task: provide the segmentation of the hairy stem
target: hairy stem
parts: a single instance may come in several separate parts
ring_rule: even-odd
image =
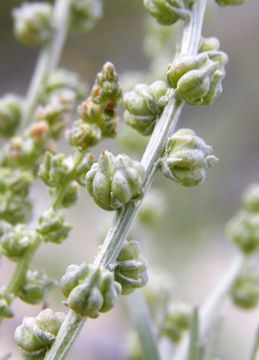
[[[54,21],[55,31],[52,40],[42,48],[36,66],[24,103],[23,114],[21,124],[22,129],[26,128],[33,120],[33,116],[42,94],[47,77],[56,67],[59,61],[68,31],[70,14],[70,7],[73,0],[56,0],[54,11]]]
[[[157,169],[157,164],[163,153],[165,143],[169,135],[174,132],[183,106],[183,102],[176,98],[172,92],[171,98],[155,128],[142,158],[141,162],[146,171],[146,178],[143,187],[143,194],[146,194],[152,182]],[[136,202],[132,201],[125,206],[115,217],[114,222],[108,233],[100,250],[95,259],[94,264],[107,266],[115,261],[127,237],[136,217],[143,199]],[[86,318],[81,317],[70,310],[56,337],[55,341],[50,350],[45,356],[45,360],[63,360],[72,345]],[[188,53],[197,53],[201,35],[201,31],[206,4],[206,0],[197,0],[193,7],[192,16],[185,24],[181,48],[181,54]]]
[[[243,256],[238,256],[233,262],[229,269],[224,276],[221,281],[204,303],[201,307],[199,312],[200,328],[200,338],[203,338],[217,317],[220,311],[222,305],[229,292],[235,280],[240,272],[246,261],[246,258]],[[189,335],[186,335],[182,341],[176,353],[171,360],[186,360],[188,352],[189,344]]]

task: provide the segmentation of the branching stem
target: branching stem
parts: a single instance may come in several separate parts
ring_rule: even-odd
[[[156,126],[145,151],[141,162],[146,171],[146,178],[143,187],[143,194],[145,195],[150,187],[157,169],[157,164],[163,153],[165,143],[169,135],[173,133],[176,127],[184,102],[178,99],[172,91],[171,97],[160,118]],[[95,259],[94,264],[108,266],[115,261],[127,237],[141,205],[143,199],[136,202],[132,201],[125,206],[115,217],[113,224],[108,233],[100,250]],[[70,310],[57,335],[56,339],[49,352],[45,355],[45,360],[60,360],[64,359],[86,319],[74,313],[74,311]],[[188,53],[197,53],[200,41],[203,19],[206,6],[206,0],[197,0],[193,6],[192,15],[185,25],[184,30],[181,49],[181,54]]]

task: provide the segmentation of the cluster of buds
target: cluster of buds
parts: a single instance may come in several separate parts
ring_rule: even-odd
[[[46,148],[49,137],[49,126],[45,121],[41,121],[31,125],[21,136],[17,136],[12,138],[4,147],[1,153],[1,157],[0,161],[3,166],[14,168],[19,168],[31,170],[35,172],[37,171],[39,158],[42,153]]]
[[[73,0],[71,5],[70,26],[73,31],[87,31],[91,30],[97,21],[98,21],[102,14],[102,2],[99,0]]]
[[[14,29],[15,35],[19,41],[27,45],[34,46],[47,44],[52,38],[54,32],[53,17],[53,7],[48,3],[25,3],[21,5],[21,7],[14,9],[13,13],[14,21]]]
[[[171,25],[175,23],[179,20],[183,20],[190,16],[190,10],[189,6],[191,5],[191,0],[144,0],[144,5],[147,11],[156,19],[159,24],[164,25]]]
[[[126,123],[135,129],[143,135],[151,135],[156,124],[156,122],[159,118],[164,108],[168,101],[168,87],[165,81],[156,81],[149,86],[145,84],[141,84],[137,85],[133,90],[129,92],[124,95],[124,105],[126,110],[124,116]]]
[[[46,298],[47,294],[52,287],[53,287],[55,283],[47,277],[43,271],[34,271],[28,270],[26,274],[26,275],[23,286],[18,290],[17,296],[23,301],[30,304],[36,304],[43,303]]]
[[[58,332],[65,318],[65,314],[60,312],[56,313],[50,309],[45,309],[39,313],[39,314],[36,318],[28,317],[23,319],[23,323],[16,329],[15,334],[15,340],[24,358],[28,360],[39,359],[44,359],[45,355],[50,348],[53,343]]]
[[[244,254],[250,255],[256,252],[259,248],[259,185],[253,185],[245,191],[243,199],[244,209],[240,210],[236,216],[231,220],[227,227],[227,232],[230,238],[241,250]]]
[[[0,209],[0,219],[8,222],[12,224],[16,224],[20,222],[24,222],[30,218],[31,214],[31,204],[27,196],[31,185],[33,180],[33,177],[30,172],[17,169],[15,170],[8,168],[0,167]]]
[[[99,161],[93,164],[86,176],[86,185],[89,193],[100,207],[106,210],[115,210],[121,208],[131,200],[136,199],[141,195],[141,190],[145,175],[144,167],[138,161],[134,161],[125,154],[121,154],[115,157],[113,154],[107,151],[103,151],[100,156]]]
[[[0,224],[0,230],[1,234],[0,241],[0,253],[5,256],[14,261],[18,261],[19,259],[32,244],[34,240],[33,234],[27,231],[25,227],[19,224],[15,226],[13,226],[6,222],[2,221]]]
[[[22,110],[22,100],[19,96],[9,94],[4,96],[4,97],[0,99],[0,135],[7,138],[13,136],[18,127],[20,123],[21,116]]]
[[[79,120],[75,122],[74,127],[67,133],[68,140],[71,145],[76,147],[80,150],[87,150],[88,148],[97,144],[101,138],[111,138],[116,136],[119,122],[117,111],[118,103],[121,97],[121,90],[118,81],[118,76],[112,63],[107,62],[104,65],[100,73],[97,74],[96,80],[89,97],[80,105],[78,110],[80,118]]]
[[[161,160],[161,171],[165,176],[178,183],[185,186],[196,186],[203,182],[206,176],[208,169],[218,160],[212,153],[212,147],[207,145],[204,140],[198,137],[192,129],[180,129],[173,135],[167,141],[164,154]]]
[[[259,303],[259,275],[257,271],[252,268],[243,270],[238,277],[234,283],[231,290],[231,297],[234,304],[239,307],[245,309],[252,309],[256,307]]]
[[[201,43],[201,50],[203,51],[196,55],[182,55],[178,57],[169,65],[167,73],[168,85],[175,89],[176,94],[183,100],[192,105],[212,105],[217,97],[222,93],[222,81],[225,75],[224,67],[228,60],[227,55],[213,46],[211,41],[210,46],[210,50],[207,50],[205,45]],[[206,52],[202,50],[206,48]],[[217,43],[214,44],[217,48]]]
[[[181,303],[172,303],[168,305],[168,309],[166,313],[161,331],[163,335],[167,336],[172,342],[176,343],[180,342],[184,332],[188,331],[190,325],[192,313],[192,309],[188,305]]]
[[[80,186],[85,186],[85,176],[93,162],[93,156],[86,156],[79,167],[77,167],[75,158],[74,160],[70,157],[65,158],[64,154],[53,154],[49,152],[46,152],[39,170],[39,176],[50,189],[50,193],[52,196],[58,193],[61,184],[66,183],[66,187],[59,205],[66,208],[71,206],[75,203]],[[70,230],[70,226],[64,223],[63,217],[55,216],[53,218],[51,211],[43,216],[40,220],[39,232],[41,232],[44,237],[51,239],[45,241],[59,242],[63,240],[68,234]]]
[[[100,313],[106,312],[113,308],[121,291],[121,285],[114,280],[114,273],[101,266],[99,268],[92,265],[83,264],[79,266],[75,265],[70,265],[67,269],[65,275],[62,277],[60,286],[64,294],[67,299],[65,304],[82,316],[93,318],[97,318]]]
[[[14,316],[13,312],[10,307],[11,304],[13,299],[13,295],[8,293],[7,292],[5,288],[1,288],[0,291],[0,320],[4,319],[5,318],[10,318]]]
[[[71,231],[72,227],[70,224],[66,223],[64,217],[51,209],[44,214],[39,218],[39,224],[37,227],[36,231],[43,237],[45,242],[49,242],[59,244],[65,240],[68,236],[70,231]]]
[[[135,241],[127,241],[121,250],[116,260],[116,265],[114,271],[115,280],[121,285],[122,291],[122,295],[126,295],[132,293],[134,290],[145,286],[148,280],[147,269],[145,262],[142,258],[139,243]]]

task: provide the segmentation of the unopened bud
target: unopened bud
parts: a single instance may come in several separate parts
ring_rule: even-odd
[[[257,184],[253,184],[246,190],[243,196],[243,202],[246,210],[253,213],[259,213],[259,185]]]
[[[22,100],[18,96],[9,94],[0,99],[0,134],[4,137],[11,137],[15,132],[19,125],[21,117],[22,109]]]
[[[192,313],[191,309],[188,305],[181,303],[171,303],[168,308],[168,310],[165,316],[164,322],[162,328],[162,334],[166,335],[172,342],[177,343],[182,339],[183,333],[189,329],[191,318]]]
[[[247,269],[242,272],[237,278],[231,290],[231,298],[235,305],[241,308],[249,310],[254,308],[258,305],[259,301],[259,275],[256,270],[251,268],[252,269]]]
[[[70,145],[76,147],[80,151],[84,151],[98,144],[99,141],[101,137],[101,132],[99,128],[94,125],[91,125],[82,121],[83,120],[79,120],[74,123],[72,129],[67,131],[67,139]]]
[[[185,4],[185,1],[181,0],[144,0],[144,5],[148,12],[154,17],[155,17],[158,23],[164,25],[171,25],[181,19],[186,19],[190,13],[188,8]]]
[[[102,15],[102,4],[100,0],[73,0],[71,8],[71,18],[70,23],[72,30],[77,31],[88,31],[92,29],[95,24],[99,19]]]

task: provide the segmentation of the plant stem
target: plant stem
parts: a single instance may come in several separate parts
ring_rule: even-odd
[[[246,262],[246,258],[243,256],[238,256],[233,262],[229,269],[224,276],[222,280],[207,299],[201,307],[199,312],[200,328],[200,338],[203,338],[215,320],[223,303],[240,271]],[[189,335],[187,334],[182,341],[175,355],[172,359],[175,360],[186,360],[188,351],[189,343]]]
[[[147,305],[144,298],[141,295],[140,291],[136,291],[126,298],[128,308],[130,312],[131,317],[135,325],[139,338],[144,359],[153,360],[159,360],[160,358],[157,345],[157,340],[155,336],[154,330],[151,323]]]
[[[26,128],[32,121],[35,110],[40,100],[47,77],[56,67],[59,61],[68,31],[69,23],[70,7],[73,0],[56,0],[54,11],[54,25],[55,29],[53,37],[51,41],[43,47],[40,53],[32,79],[26,96],[25,100],[21,125],[22,129]]]
[[[157,123],[143,156],[141,162],[146,171],[146,178],[143,185],[143,195],[146,194],[152,182],[157,169],[157,165],[163,153],[165,143],[169,135],[174,132],[183,106],[183,102],[175,97],[173,92],[171,98],[164,110],[160,119]],[[95,259],[94,264],[107,266],[111,263],[115,261],[127,237],[136,217],[143,199],[136,202],[132,201],[125,206],[115,217],[114,222],[108,233],[100,250]],[[45,360],[60,360],[64,359],[86,319],[76,314],[71,309],[67,315],[65,321],[62,325],[50,350],[45,356]],[[188,53],[197,53],[201,35],[201,31],[206,4],[206,0],[198,0],[193,4],[192,16],[185,24],[181,48],[181,54]]]
[[[36,235],[32,244],[18,261],[15,269],[9,284],[6,289],[7,293],[10,294],[16,295],[22,286],[23,285],[27,270],[29,269],[30,265],[35,254],[42,242],[42,238],[40,235]],[[63,197],[68,187],[71,182],[78,167],[84,159],[86,152],[79,152],[75,154],[75,155],[73,168],[67,176],[65,180],[61,185],[60,190],[56,194],[49,207],[49,209],[57,210],[59,207]]]

